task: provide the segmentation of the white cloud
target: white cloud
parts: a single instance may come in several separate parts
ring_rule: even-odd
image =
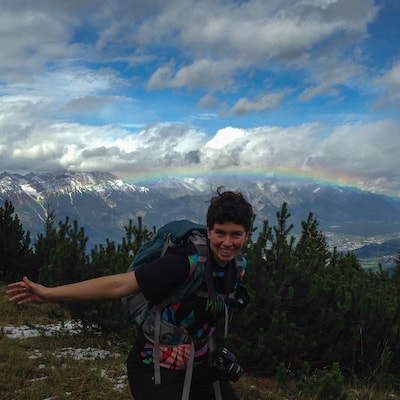
[[[36,10],[30,7],[18,7],[14,9],[8,4],[9,2],[1,1],[2,12],[0,15],[0,45],[2,56],[0,60],[0,72],[2,76],[7,76],[11,81],[24,79],[28,81],[32,76],[28,73],[38,73],[45,70],[46,64],[49,60],[56,60],[58,63],[80,54],[80,45],[70,44],[71,26],[71,21],[68,16],[61,13],[57,15],[57,19],[48,9],[40,9]]]
[[[244,98],[239,99],[229,112],[231,114],[243,115],[253,111],[261,111],[270,110],[278,108],[281,102],[286,95],[287,91],[283,91],[279,93],[269,93],[259,96],[255,99],[251,100]]]
[[[398,170],[400,166],[400,160],[397,154],[400,147],[400,139],[398,132],[400,125],[398,122],[388,121],[379,121],[373,123],[342,126],[336,128],[320,145],[315,153],[309,159],[310,165],[349,173],[374,179],[384,176],[398,176]],[[317,160],[314,164],[311,160]]]
[[[400,62],[398,62],[389,70],[385,72],[381,78],[377,80],[377,81],[390,88],[394,88],[396,91],[400,91]]]
[[[230,127],[226,128],[218,131],[214,137],[206,143],[206,148],[217,150],[220,150],[228,146],[233,143],[237,142],[245,136],[243,130]]]
[[[394,104],[398,110],[400,107],[400,62],[396,62],[390,69],[386,71],[380,76],[375,80],[376,85],[384,91],[385,95],[378,97],[375,101],[373,105],[375,108],[379,108],[386,107],[389,105]]]
[[[212,108],[217,106],[218,105],[218,101],[211,93],[207,93],[206,95],[202,97],[199,101],[199,106],[205,108]]]
[[[185,87],[190,89],[212,85],[212,87],[217,88],[224,86],[229,83],[236,67],[234,60],[227,60],[215,61],[208,59],[201,59],[193,62],[191,65],[185,66],[176,71],[175,72],[172,65],[160,67],[150,78],[147,87],[150,90],[168,88],[176,88]]]
[[[366,182],[374,181],[387,186],[385,179],[398,180],[400,163],[397,150],[400,146],[399,123],[390,121],[353,125],[344,125],[337,127],[327,136],[326,127],[316,124],[307,124],[285,128],[269,126],[247,129],[229,127],[218,130],[214,137],[209,138],[201,131],[182,124],[157,124],[145,129],[132,133],[121,128],[88,126],[66,123],[20,126],[21,134],[13,136],[13,140],[2,137],[0,144],[0,169],[23,168],[38,170],[59,169],[87,171],[98,170],[114,171],[153,170],[172,171],[177,168],[185,168],[189,174],[193,160],[197,160],[193,174],[200,168],[206,171],[221,168],[250,170],[281,171],[326,171],[333,176],[354,175]],[[5,127],[0,118],[0,131]]]

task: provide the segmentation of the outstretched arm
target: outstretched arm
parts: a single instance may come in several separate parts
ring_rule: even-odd
[[[21,305],[33,302],[79,301],[111,299],[120,298],[138,292],[139,288],[136,278],[135,273],[133,271],[124,273],[106,276],[102,277],[56,287],[47,287],[33,282],[25,277],[22,281],[9,284],[5,295],[10,296],[9,301],[14,302]]]

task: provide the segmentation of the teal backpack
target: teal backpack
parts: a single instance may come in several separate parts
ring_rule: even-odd
[[[173,296],[163,301],[163,305],[170,304],[180,301],[194,292],[201,283],[204,267],[207,260],[206,227],[188,220],[177,220],[168,223],[160,228],[152,239],[141,246],[127,270],[130,271],[135,271],[144,267],[151,262],[165,255],[169,248],[174,248],[179,247],[190,240],[194,245],[198,253],[200,268],[196,268],[194,274],[181,286],[176,291]],[[149,313],[149,304],[141,292],[124,298],[122,300],[126,310],[128,322],[141,327]]]

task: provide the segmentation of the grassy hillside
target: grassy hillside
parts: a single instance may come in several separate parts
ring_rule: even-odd
[[[130,345],[120,338],[88,333],[77,333],[77,328],[72,329],[68,323],[68,316],[62,308],[56,305],[32,305],[21,307],[8,303],[4,294],[5,286],[0,284],[0,400],[42,400],[46,399],[93,400],[131,400],[125,373],[125,361]],[[288,380],[281,380],[281,385],[275,380],[245,376],[235,385],[242,400],[318,400],[339,400],[334,397],[321,394],[320,383],[312,379],[298,383]],[[347,388],[342,398],[366,400],[370,399],[379,400],[400,398],[392,393],[375,393],[365,388],[353,388]],[[19,337],[24,331],[26,337]]]
[[[127,400],[132,398],[128,387],[125,369],[125,362],[130,344],[120,338],[88,333],[76,333],[76,328],[72,331],[70,325],[65,323],[69,318],[61,307],[49,304],[20,307],[7,302],[4,284],[0,287],[0,400],[82,399],[87,400]],[[247,378],[240,387],[244,399],[274,399],[265,392],[273,385]]]
[[[20,307],[7,303],[2,285],[0,301],[1,328],[0,333],[0,399],[6,400],[24,399],[28,400],[51,399],[112,399],[116,400],[129,399],[129,391],[126,385],[124,365],[126,344],[114,344],[107,337],[79,334],[61,333],[54,332],[50,337],[48,327],[53,327],[61,320],[67,320],[66,316],[62,309],[54,305],[47,305]],[[26,338],[8,338],[12,326],[25,327],[24,331],[13,331],[14,334],[25,332]],[[32,329],[37,323],[43,328],[38,330]],[[86,359],[78,359],[78,354],[85,355]]]

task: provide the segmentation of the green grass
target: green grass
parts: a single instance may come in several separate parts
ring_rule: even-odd
[[[18,339],[7,338],[4,332],[4,326],[16,326],[40,324],[53,324],[69,318],[64,309],[56,305],[30,305],[21,307],[8,303],[4,291],[4,286],[0,288],[0,400],[9,400],[79,399],[92,400],[106,399],[121,400],[131,399],[126,377],[125,366],[125,361],[129,345],[124,341],[119,342],[114,338],[93,334],[81,334],[77,335],[61,334],[46,336],[44,331],[40,336]],[[78,360],[74,359],[73,349],[84,349],[87,354],[93,353],[97,350],[106,351],[109,356],[103,359],[99,358]]]
[[[103,360],[77,361],[68,356],[58,357],[54,355],[56,351],[64,348],[65,344],[61,338],[52,339],[45,344],[42,337],[41,340],[33,339],[26,339],[22,342],[13,340],[3,341],[0,352],[0,394],[2,399],[27,399],[31,400],[44,399],[115,399],[129,399],[129,392],[125,384],[121,388],[115,389],[120,377],[124,375],[123,356]]]
[[[21,307],[8,303],[4,294],[5,286],[0,284],[0,400],[59,400],[63,399],[74,400],[127,400],[132,399],[128,386],[125,368],[125,360],[131,344],[120,338],[94,334],[70,334],[64,333],[48,336],[43,332],[40,336],[20,339],[9,339],[4,332],[4,327],[40,324],[52,324],[68,320],[68,314],[61,306],[53,304],[31,305]],[[242,400],[328,400],[311,394],[309,390],[305,391],[304,386],[287,379],[284,384],[279,384],[276,379],[260,378],[245,376],[234,385]],[[353,387],[346,389],[347,400],[375,400],[400,399],[400,395],[392,393],[377,393],[365,387]],[[76,360],[71,353],[74,349],[83,349],[79,353],[91,354],[97,351],[107,351],[107,358],[82,359]]]

